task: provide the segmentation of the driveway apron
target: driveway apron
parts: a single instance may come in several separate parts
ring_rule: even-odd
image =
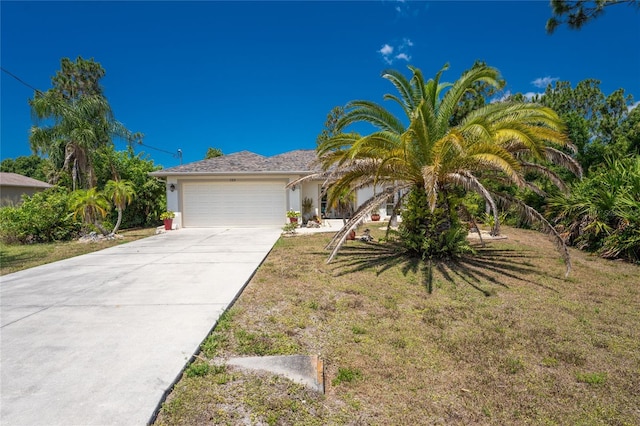
[[[274,228],[239,228],[235,229],[212,228],[208,229],[181,229],[81,256],[0,277],[1,327],[1,392],[0,425],[143,425],[148,423],[157,405],[223,312],[235,299],[278,239],[281,230]]]

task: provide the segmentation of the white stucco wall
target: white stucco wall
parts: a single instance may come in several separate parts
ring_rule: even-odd
[[[356,203],[358,208],[363,203],[369,199],[374,196],[374,187],[368,187],[357,190],[356,197]],[[383,218],[386,216],[386,205],[384,202],[377,210]],[[377,187],[375,194],[378,194],[383,190]]]
[[[173,211],[177,213],[179,210],[179,197],[180,189],[178,183],[177,177],[167,177],[166,187],[167,205],[167,210]],[[169,188],[172,184],[175,185],[175,191],[171,192]]]

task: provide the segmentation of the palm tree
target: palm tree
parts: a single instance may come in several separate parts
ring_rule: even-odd
[[[536,172],[546,176],[563,189],[562,180],[544,165],[550,162],[564,166],[581,175],[580,165],[560,148],[574,149],[565,136],[562,122],[553,110],[531,103],[496,102],[472,110],[460,117],[458,107],[463,97],[480,84],[500,88],[502,84],[497,70],[482,64],[477,64],[452,83],[441,83],[440,78],[447,65],[426,83],[419,68],[409,67],[413,76],[409,79],[397,71],[386,71],[382,76],[394,85],[400,95],[385,95],[383,99],[394,101],[404,113],[409,122],[408,126],[387,109],[373,102],[361,100],[352,101],[346,105],[345,112],[336,125],[337,134],[318,143],[317,152],[327,178],[326,184],[334,189],[329,193],[342,193],[373,185],[383,189],[363,204],[327,247],[333,249],[329,261],[335,256],[349,231],[353,229],[374,209],[398,192],[406,197],[401,228],[402,240],[410,250],[424,259],[455,254],[456,247],[464,238],[457,216],[458,191],[475,191],[485,199],[494,216],[494,233],[499,234],[498,203],[514,204],[530,219],[541,223],[546,230],[555,236],[567,265],[567,274],[570,267],[568,252],[560,236],[541,214],[517,199],[493,191],[482,183],[481,178],[503,180],[542,192],[524,179],[525,173]],[[357,123],[370,123],[377,130],[367,135],[343,132],[347,127]]]
[[[112,235],[116,233],[122,221],[122,214],[127,205],[131,203],[136,195],[132,182],[125,180],[109,180],[106,184],[104,190],[105,195],[113,202],[118,212],[117,221],[112,232]]]
[[[112,137],[121,137],[131,142],[140,137],[138,134],[131,134],[122,124],[115,120],[107,100],[101,95],[88,95],[69,100],[64,98],[58,91],[50,90],[44,93],[38,92],[30,102],[33,116],[42,126],[33,126],[31,130],[30,143],[34,153],[47,155],[60,170],[68,170],[71,175],[73,191],[79,187],[87,189],[95,186],[96,181],[92,159],[94,154],[105,147],[112,146]]]
[[[73,192],[71,197],[69,206],[74,218],[80,216],[83,222],[94,226],[99,229],[103,235],[108,235],[108,233],[101,224],[100,219],[104,218],[108,212],[109,208],[109,203],[102,193],[96,190],[96,188],[92,188],[87,190],[80,189]]]

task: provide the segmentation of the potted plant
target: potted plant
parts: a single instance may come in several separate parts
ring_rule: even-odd
[[[165,230],[171,230],[172,228],[172,224],[173,220],[175,217],[175,213],[172,211],[166,211],[162,213],[161,212],[160,218],[164,223]]]
[[[300,211],[288,210],[286,214],[290,221],[290,223],[296,223],[298,222],[298,218],[300,215]]]

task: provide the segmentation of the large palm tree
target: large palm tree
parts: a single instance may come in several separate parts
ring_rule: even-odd
[[[110,199],[116,207],[118,214],[117,221],[111,234],[115,234],[119,228],[122,221],[122,214],[127,205],[131,203],[136,195],[132,182],[125,180],[109,180],[106,184],[104,190],[106,197]]]
[[[70,100],[65,98],[58,92],[51,90],[46,92],[38,92],[30,102],[33,116],[41,126],[32,126],[30,138],[31,149],[37,154],[46,154],[59,169],[68,171],[71,175],[73,191],[79,187],[87,189],[95,186],[96,180],[93,165],[93,157],[99,150],[113,145],[112,137],[121,137],[131,142],[140,136],[131,134],[122,124],[115,120],[107,100],[101,95],[82,96]]]
[[[395,86],[400,95],[385,94],[384,99],[394,101],[406,117],[408,125],[387,109],[373,102],[358,100],[347,103],[344,114],[336,124],[337,134],[318,143],[318,156],[328,177],[326,185],[336,188],[332,193],[341,193],[373,185],[383,189],[363,204],[327,247],[333,249],[328,261],[334,257],[349,231],[363,221],[367,214],[397,192],[410,196],[404,212],[412,214],[412,220],[403,222],[404,232],[411,238],[412,250],[425,259],[441,252],[453,234],[461,234],[456,211],[459,204],[455,191],[475,191],[485,199],[494,215],[494,233],[499,233],[498,202],[515,204],[530,219],[539,221],[549,233],[555,235],[569,270],[570,264],[564,243],[553,227],[536,211],[517,199],[496,193],[482,183],[480,176],[503,180],[541,192],[524,179],[525,173],[536,172],[547,176],[563,189],[562,180],[546,166],[549,162],[566,166],[577,174],[581,173],[579,165],[561,148],[574,149],[565,136],[562,122],[553,110],[531,103],[495,102],[470,111],[460,118],[458,107],[463,97],[480,84],[500,88],[502,84],[497,70],[482,64],[477,64],[452,83],[441,83],[440,78],[447,65],[426,83],[420,70],[409,66],[412,73],[410,80],[398,71],[386,71],[382,76]],[[365,135],[346,131],[347,127],[357,123],[369,123],[377,129]]]

